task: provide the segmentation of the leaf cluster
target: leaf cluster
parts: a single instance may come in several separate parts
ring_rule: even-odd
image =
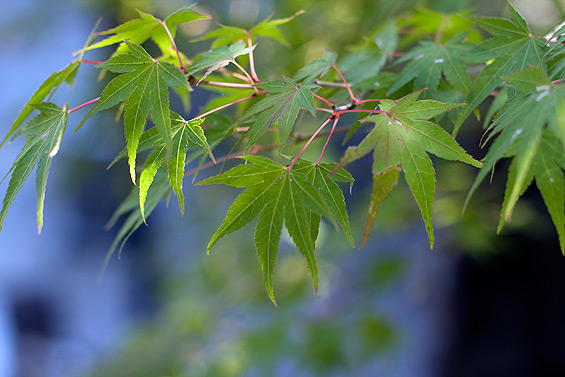
[[[126,158],[133,191],[117,210],[111,223],[121,216],[126,216],[106,259],[143,224],[162,199],[168,203],[173,192],[178,199],[181,214],[185,213],[183,183],[186,177],[214,164],[241,157],[241,164],[201,181],[198,185],[222,184],[242,189],[208,244],[208,252],[217,241],[256,219],[255,244],[268,296],[275,303],[273,277],[283,226],[305,260],[316,291],[319,281],[315,248],[322,216],[343,232],[351,245],[355,244],[339,182],[353,184],[353,178],[344,168],[370,153],[372,185],[361,247],[366,243],[380,207],[403,176],[421,214],[432,248],[434,243],[433,206],[437,183],[435,165],[440,159],[461,162],[480,169],[469,191],[466,204],[501,159],[511,158],[498,231],[511,220],[517,201],[534,181],[545,202],[565,253],[565,180],[563,176],[565,141],[565,67],[564,26],[546,37],[535,36],[520,13],[509,4],[511,19],[474,17],[468,13],[448,14],[424,9],[383,22],[358,43],[339,53],[329,51],[293,72],[270,74],[270,81],[262,81],[256,72],[255,50],[261,48],[260,38],[270,38],[289,46],[280,28],[300,14],[276,20],[272,15],[249,30],[223,24],[193,42],[212,40],[209,50],[189,57],[174,43],[178,25],[209,18],[185,7],[162,20],[140,10],[139,18],[103,32],[93,34],[75,61],[49,77],[33,94],[3,140],[24,137],[24,146],[13,164],[0,215],[0,228],[14,199],[35,168],[38,200],[37,222],[41,230],[46,183],[51,160],[58,151],[70,114],[88,105],[93,105],[76,127],[75,132],[98,113],[115,107],[123,119],[124,147],[111,164]],[[72,109],[49,102],[50,95],[63,83],[72,84],[79,66],[89,63],[82,56],[90,50],[117,45],[111,57],[95,66],[111,76],[99,97]],[[480,161],[469,155],[454,138],[473,113],[478,119],[484,107],[489,107],[484,117],[486,158]],[[197,84],[223,96],[212,98],[204,110],[192,115],[171,107],[171,90],[187,100]],[[340,157],[329,163],[325,151],[334,134],[347,131],[346,141],[355,136],[359,142],[340,151]],[[302,155],[314,139],[328,137],[316,163],[303,160]],[[157,44],[163,55],[155,58],[142,46],[148,39]],[[310,130],[322,112],[327,116],[314,133]],[[39,113],[25,123],[36,109]],[[264,154],[275,150],[269,159]]]

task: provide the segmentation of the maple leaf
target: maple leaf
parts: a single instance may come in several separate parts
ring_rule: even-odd
[[[467,62],[484,62],[494,59],[483,70],[475,80],[466,98],[466,104],[461,110],[454,127],[455,135],[464,121],[484,99],[502,83],[502,76],[525,70],[531,65],[538,66],[543,66],[543,48],[546,41],[542,38],[533,36],[524,18],[508,3],[512,16],[512,21],[498,18],[479,18],[475,19],[479,26],[494,36],[480,45],[466,57]]]
[[[533,159],[530,169],[528,170],[519,194],[521,196],[534,181],[539,190],[556,229],[558,234],[561,250],[565,255],[565,181],[563,175],[563,169],[565,169],[565,160],[562,147],[553,133],[546,129],[543,132],[538,149]],[[510,198],[516,184],[516,178],[518,174],[518,159],[514,158],[510,164],[507,183],[499,224],[497,229],[497,233],[501,232],[506,222],[504,215],[508,209]]]
[[[16,136],[22,135],[26,137],[26,142],[11,168],[11,176],[0,213],[0,229],[1,229],[7,213],[15,198],[36,165],[37,165],[36,178],[36,187],[38,202],[37,216],[38,232],[41,232],[43,221],[43,209],[46,183],[53,156],[57,155],[67,122],[68,105],[62,108],[52,103],[44,102],[39,104],[29,105],[41,112],[33,118],[20,130]]]
[[[461,43],[468,33],[464,33],[444,43],[439,43],[427,41],[421,42],[419,46],[408,52],[405,56],[398,60],[398,63],[409,62],[398,75],[396,81],[387,91],[387,95],[390,95],[415,78],[414,85],[414,90],[427,88],[426,94],[428,97],[437,89],[442,73],[450,85],[463,94],[468,94],[471,86],[469,76],[463,63],[465,54],[470,50],[470,44]]]
[[[147,116],[150,115],[169,152],[172,147],[171,120],[170,115],[168,86],[179,88],[189,89],[188,83],[181,71],[170,63],[156,61],[141,46],[125,41],[131,53],[119,54],[99,66],[111,71],[122,74],[113,79],[104,89],[100,99],[77,126],[77,130],[93,115],[100,111],[110,108],[125,101],[124,120],[125,133],[127,144],[131,179],[135,184],[135,163],[139,141],[145,125]]]
[[[432,220],[432,206],[435,188],[435,170],[427,153],[431,153],[443,159],[460,161],[478,167],[482,164],[466,153],[449,134],[436,124],[428,120],[442,113],[462,105],[460,104],[443,103],[432,100],[417,100],[422,91],[417,91],[406,96],[397,101],[387,100],[381,101],[380,108],[384,113],[369,116],[364,120],[374,122],[375,126],[357,146],[348,148],[335,169],[341,168],[373,151],[373,165],[374,185],[385,184],[386,190],[373,187],[368,221],[372,222],[373,215],[394,186],[398,177],[393,171],[401,167],[409,187],[420,209],[430,241],[430,247],[433,247],[434,238]],[[365,238],[369,235],[366,230]]]
[[[151,38],[159,47],[163,53],[173,54],[172,42],[168,34],[163,25],[164,23],[174,39],[178,24],[186,23],[204,19],[209,19],[210,16],[200,14],[191,9],[191,7],[186,7],[177,11],[170,15],[163,21],[147,13],[137,10],[140,18],[128,21],[121,25],[103,32],[97,33],[97,35],[111,35],[101,41],[81,49],[76,53],[83,53],[90,50],[108,46],[118,43],[120,44],[114,55],[121,54],[128,51],[128,45],[123,41],[128,41],[135,44],[140,45]]]
[[[327,178],[327,174],[333,166],[324,165],[318,166],[301,161],[291,170],[264,157],[254,156],[247,156],[243,157],[249,164],[240,165],[220,174],[201,181],[197,185],[212,184],[224,184],[245,189],[232,203],[222,223],[211,239],[207,248],[208,252],[219,239],[241,228],[258,216],[255,237],[255,242],[258,258],[263,271],[267,294],[276,306],[272,281],[283,223],[299,252],[306,258],[308,272],[312,278],[315,291],[318,287],[318,271],[314,249],[321,215],[340,224],[350,239],[351,237],[343,195],[337,194],[335,184],[331,179]],[[347,180],[351,179],[348,173],[339,172],[336,179]]]
[[[546,128],[555,139],[560,140],[562,145],[565,140],[565,130],[559,115],[565,113],[565,87],[556,83],[552,83],[544,72],[538,67],[532,67],[528,70],[503,77],[505,81],[512,85],[518,92],[515,96],[511,98],[498,116],[488,129],[490,133],[485,142],[498,135],[490,147],[483,164],[469,192],[466,203],[480,184],[501,158],[512,156],[513,158],[509,175],[499,230],[505,223],[510,221],[516,202],[535,177],[535,179],[558,230],[563,251],[563,230],[559,224],[561,220],[555,215],[562,199],[556,199],[555,192],[559,192],[561,179],[556,172],[556,161],[562,161],[562,148],[557,147],[558,141],[541,141],[549,138]],[[551,184],[544,181],[545,177]]]
[[[283,80],[278,80],[256,85],[270,94],[263,98],[250,107],[240,120],[244,123],[254,120],[254,124],[249,130],[247,134],[248,139],[247,146],[249,148],[263,135],[265,131],[276,123],[278,124],[280,142],[283,147],[297,118],[300,108],[306,109],[315,117],[315,110],[312,92],[317,86],[310,83],[297,84],[293,79],[285,77]]]
[[[200,70],[207,69],[203,77],[197,82],[199,83],[203,80],[210,74],[220,68],[227,66],[230,62],[236,64],[238,63],[235,60],[238,56],[247,54],[255,48],[255,46],[247,47],[244,42],[240,41],[228,46],[220,46],[202,54],[200,59],[194,62],[190,67],[189,75],[192,75]]]
[[[248,42],[248,38],[254,39],[259,36],[274,39],[286,46],[289,46],[289,44],[278,28],[277,26],[287,23],[305,11],[300,10],[293,15],[289,17],[281,19],[272,19],[274,13],[258,24],[249,30],[232,26],[218,25],[219,29],[213,30],[205,35],[193,40],[194,42],[211,39],[215,39],[211,47],[214,48],[234,43],[240,41]]]
[[[179,115],[173,112],[172,140],[173,148],[167,166],[168,178],[171,186],[178,199],[181,214],[184,214],[184,196],[182,190],[182,184],[185,166],[186,154],[190,144],[199,146],[215,161],[203,131],[200,125],[204,120],[203,118],[190,121],[185,120]],[[167,146],[161,139],[149,141],[153,149],[146,160],[139,181],[139,205],[142,217],[145,222],[145,204],[147,197],[148,191],[159,168],[165,163],[167,154]],[[146,138],[144,141],[151,140]]]
[[[293,79],[296,81],[303,79],[304,82],[310,82],[317,78],[324,76],[335,63],[337,58],[337,54],[333,52],[329,51],[325,51],[322,59],[316,59],[310,62],[305,66],[299,70],[296,74]]]

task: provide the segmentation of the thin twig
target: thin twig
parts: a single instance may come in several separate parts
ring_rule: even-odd
[[[381,99],[366,99],[364,100],[358,100],[357,103],[358,105],[363,103],[374,102],[379,102],[383,100]]]
[[[376,110],[377,109],[372,110],[358,109],[353,109],[349,110],[344,110],[338,111],[334,114],[337,116],[347,113],[386,113],[386,111]]]
[[[345,88],[346,86],[344,83],[340,82],[332,82],[320,80],[314,80],[313,83],[320,86],[331,87],[341,88]]]
[[[313,96],[318,99],[327,104],[330,108],[334,108],[334,104],[329,101],[323,97],[320,96],[314,93],[312,93]]]
[[[90,60],[80,58],[80,59],[77,60],[81,63],[94,64],[96,64],[98,65],[104,63],[104,61]]]
[[[217,161],[210,161],[204,164],[198,168],[194,168],[189,170],[184,173],[183,177],[187,177],[191,175],[196,173],[197,171],[205,169],[215,165],[218,163],[231,159],[246,155],[246,154],[253,155],[257,154],[261,152],[266,151],[277,149],[279,146],[279,144],[273,144],[264,146],[258,145],[253,146],[251,150],[247,153],[244,151],[235,152],[215,159]]]
[[[322,149],[319,159],[317,163],[319,165],[321,162],[326,148],[328,144],[335,129],[339,119],[339,117],[336,117],[334,121],[333,125],[329,133],[328,137],[324,146]]]
[[[236,104],[242,102],[252,99],[256,97],[256,94],[251,95],[253,96],[246,97],[229,103],[218,107],[209,111],[199,115],[194,118],[190,120],[194,120],[202,118],[208,115],[226,108]]]
[[[229,75],[244,81],[247,82],[249,82],[249,78],[244,75],[240,74],[236,72],[233,72],[225,68],[220,68],[218,71],[218,72]]]
[[[327,120],[323,122],[321,126],[317,129],[315,133],[311,136],[303,147],[289,166],[288,169],[292,169],[292,168],[296,163],[301,155],[312,141],[313,141],[321,130],[333,119],[334,119],[334,115],[330,115]]]
[[[352,103],[356,105],[357,101],[351,89],[349,84],[344,77],[341,72],[338,68],[336,64],[334,62],[333,66],[334,68],[337,72],[344,83],[347,89],[351,99]]]
[[[251,83],[255,82],[253,80],[247,71],[238,63],[237,63],[235,59],[234,58],[231,62],[248,78],[250,83]],[[257,93],[258,93],[258,89],[255,87],[253,87],[254,91]]]
[[[260,82],[260,80],[259,80],[255,69],[254,60],[253,50],[252,48],[249,52],[249,61],[251,76],[255,82]],[[248,47],[251,48],[252,46],[252,41],[250,36],[248,36]]]
[[[98,97],[94,99],[86,102],[74,108],[67,111],[67,114],[71,114],[71,113],[76,111],[82,108],[98,101],[102,97]]]
[[[174,39],[165,22],[161,20],[157,20],[164,28],[169,37],[173,47],[177,55],[177,57],[179,61],[179,67],[181,71],[185,74],[187,73],[181,58],[180,53],[174,41]]]
[[[219,82],[204,80],[200,81],[199,85],[206,85],[211,86],[228,88],[245,89],[255,89],[254,85],[248,84],[235,83]]]

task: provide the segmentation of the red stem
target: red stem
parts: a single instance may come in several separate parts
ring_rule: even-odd
[[[346,110],[338,111],[334,114],[337,116],[338,116],[345,113],[386,113],[386,111],[376,110],[377,109],[373,110],[355,109],[351,109],[353,110]]]
[[[383,100],[381,99],[367,99],[363,100],[358,100],[356,104],[359,104],[371,102],[379,102]]]
[[[249,74],[241,65],[237,63],[235,59],[231,60],[231,62],[245,75],[251,84],[255,83],[254,82],[254,81]],[[255,87],[253,87],[253,88],[257,94],[258,93],[258,89]]]
[[[333,65],[333,66],[341,78],[345,85],[347,89],[351,99],[352,103],[356,105],[357,104],[357,100],[354,95],[351,89],[349,84],[344,77],[341,72],[338,68],[336,64]]]
[[[330,108],[334,108],[334,104],[329,101],[326,99],[314,93],[312,93],[314,97],[318,99],[327,104]]]
[[[104,63],[104,61],[91,60],[81,59],[83,58],[79,59],[79,62],[83,63],[92,64],[98,64],[96,65]]]
[[[312,141],[316,138],[317,135],[331,120],[335,118],[332,114],[327,120],[323,122],[323,123],[309,139],[306,143],[292,162],[287,169],[291,169],[295,164],[298,160],[301,155]]]
[[[202,118],[208,115],[226,108],[236,104],[242,102],[252,99],[256,97],[255,93],[254,95],[244,98],[234,101],[216,108],[211,110],[196,117],[190,120],[194,120]]]
[[[219,72],[227,74],[247,82],[249,81],[247,77],[236,72],[233,72],[226,69],[220,69]]]
[[[84,103],[72,109],[68,110],[67,114],[69,114],[82,108],[98,101],[102,97],[98,97],[94,99]]]
[[[259,80],[256,72],[255,69],[254,60],[253,51],[252,49],[249,53],[249,62],[252,79],[256,81],[254,82],[260,82],[260,80]],[[252,46],[252,41],[250,36],[248,36],[248,47],[251,48]]]
[[[200,80],[200,85],[207,85],[212,86],[229,88],[246,89],[255,89],[253,88],[255,87],[250,84],[231,83],[225,82],[216,82],[212,81],[202,80],[201,82]]]
[[[320,164],[326,148],[329,143],[330,140],[338,122],[339,118],[340,117],[336,117],[325,144],[321,152],[319,159],[317,163],[318,165]]]
[[[173,47],[177,55],[177,57],[179,61],[179,68],[185,75],[187,72],[182,61],[180,54],[174,41],[174,39],[167,26],[165,22],[160,20],[159,19],[159,23],[163,26],[171,41]]]
[[[329,109],[324,108],[320,108],[316,107],[315,110],[320,111],[329,112],[327,113],[334,114],[334,111]]]

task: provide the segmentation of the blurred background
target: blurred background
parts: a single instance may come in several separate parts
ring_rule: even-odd
[[[174,202],[168,209],[162,202],[141,229],[127,242],[120,260],[113,257],[100,284],[96,278],[117,229],[105,230],[105,223],[131,188],[125,163],[106,170],[107,165],[123,147],[121,127],[110,110],[92,119],[76,135],[70,132],[83,113],[70,117],[67,135],[51,170],[47,189],[45,223],[41,236],[37,234],[35,218],[36,200],[34,185],[28,183],[15,200],[0,236],[0,377],[133,376],[555,376],[565,375],[565,261],[560,252],[556,234],[537,189],[528,190],[516,208],[514,220],[498,237],[495,232],[504,190],[506,165],[501,166],[491,185],[485,183],[462,218],[459,211],[476,172],[457,163],[436,161],[439,185],[435,204],[436,246],[431,252],[420,215],[402,182],[384,204],[376,220],[370,241],[360,250],[351,249],[344,237],[323,224],[317,250],[321,287],[315,297],[303,260],[290,242],[282,241],[275,277],[276,309],[267,298],[253,245],[252,226],[219,242],[209,257],[205,253],[206,244],[237,192],[225,187],[201,188],[185,182],[186,214],[181,218]],[[275,79],[282,73],[292,73],[327,49],[346,55],[352,40],[361,42],[382,21],[408,11],[425,16],[427,9],[449,12],[471,9],[483,15],[506,15],[507,11],[503,0],[347,0],[208,0],[197,5],[198,10],[214,17],[179,29],[176,42],[189,57],[207,48],[209,42],[187,43],[220,24],[250,27],[276,11],[276,17],[285,18],[302,9],[307,11],[281,29],[293,48],[263,39],[255,53],[260,78]],[[178,0],[23,0],[3,3],[0,18],[0,83],[0,126],[4,135],[32,93],[51,73],[64,67],[83,45],[100,16],[102,31],[137,16],[136,8],[163,18],[189,2]],[[563,2],[548,0],[513,0],[536,34],[545,34],[563,19]],[[346,194],[355,237],[360,241],[369,199],[371,177],[364,176],[369,160],[363,159],[349,169],[356,179],[351,196]],[[61,87],[52,100],[73,107],[97,96],[103,87],[94,68],[82,66],[74,88]],[[478,159],[485,155],[477,146],[482,128],[470,124],[462,130],[459,141]],[[19,139],[0,150],[0,171],[7,172],[22,146]],[[209,92],[197,91],[191,97],[191,111],[195,114],[204,104]],[[88,52],[87,59],[105,60],[112,50]],[[339,154],[339,139],[331,153]],[[211,168],[202,177],[219,172]]]

